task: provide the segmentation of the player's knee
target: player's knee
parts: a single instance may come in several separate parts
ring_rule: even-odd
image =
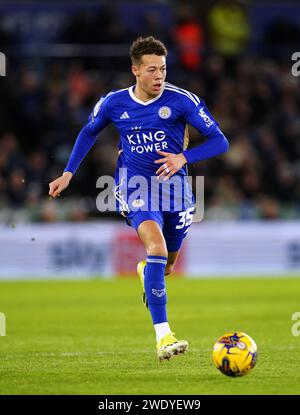
[[[168,255],[166,244],[162,241],[153,241],[148,245],[146,249],[147,251],[147,255],[162,256],[167,257]]]

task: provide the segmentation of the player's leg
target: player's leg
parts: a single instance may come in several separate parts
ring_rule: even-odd
[[[172,216],[168,216],[165,221],[165,224],[163,230],[168,252],[168,257],[167,264],[165,270],[165,276],[168,276],[172,274],[175,265],[178,258],[183,241],[187,234],[187,232],[183,233],[176,230],[176,213]],[[175,227],[174,225],[175,222]]]
[[[131,216],[131,224],[136,230],[145,248],[147,255],[152,255],[159,254],[159,256],[166,258],[167,256],[167,250],[166,245],[161,229],[163,225],[163,220],[161,214],[158,212],[139,212]],[[138,263],[137,267],[137,271],[141,281],[143,289],[142,299],[145,306],[149,309],[144,286],[144,273],[147,262],[144,260]]]
[[[175,252],[168,252],[168,256],[167,263],[165,270],[165,275],[167,276],[171,274],[173,270],[178,257],[180,251],[179,250]]]
[[[186,209],[188,210],[177,212],[178,211],[165,213],[164,216],[163,234],[166,242],[168,253],[168,259],[167,264],[165,270],[165,275],[170,275],[172,272],[179,255],[182,244],[189,231],[192,222],[193,212],[193,208]]]
[[[158,256],[163,259],[167,257],[167,250],[165,241],[163,236],[161,230],[160,224],[152,217],[147,215],[143,218],[148,219],[139,224],[136,228],[138,234],[146,250],[147,256]],[[147,299],[145,291],[144,283],[145,273],[145,268],[147,264],[147,260],[143,260],[138,263],[137,270],[139,276],[142,284],[143,292],[142,296],[142,300],[145,306],[149,309],[149,305]],[[134,219],[136,220],[136,216]]]
[[[159,223],[154,220],[145,220],[138,225],[137,232],[146,250],[147,256],[146,265],[142,271],[142,276],[144,280],[144,288],[156,335],[158,356],[160,360],[168,359],[173,355],[184,353],[188,347],[188,343],[184,340],[177,340],[172,332],[168,322],[166,305],[167,301],[165,279],[164,274],[167,261],[167,249],[164,237]]]
[[[167,259],[167,255],[168,255],[166,243],[161,229],[158,223],[154,220],[144,220],[138,227],[137,232],[146,250],[147,256],[161,256]]]
[[[138,227],[137,232],[145,248],[147,255],[146,264],[143,271],[144,284],[144,288],[149,310],[151,314],[158,341],[165,335],[171,331],[168,323],[166,307],[166,290],[164,274],[166,263],[167,265],[167,250],[165,241],[159,224],[153,220],[144,220]]]

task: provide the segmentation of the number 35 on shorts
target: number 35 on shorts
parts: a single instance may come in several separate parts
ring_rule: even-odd
[[[183,229],[184,227],[188,228],[185,230],[187,231],[192,222],[193,218],[194,207],[193,207],[191,208],[190,208],[185,211],[179,212],[179,223],[176,227],[176,229]]]

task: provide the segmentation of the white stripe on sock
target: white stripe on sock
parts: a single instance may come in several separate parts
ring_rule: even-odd
[[[149,263],[159,263],[167,265],[165,264],[167,264],[167,260],[157,259],[147,259],[146,262]]]

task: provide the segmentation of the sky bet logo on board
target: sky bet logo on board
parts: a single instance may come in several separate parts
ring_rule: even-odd
[[[6,57],[4,53],[0,52],[0,76],[4,77],[5,75],[6,77]]]

